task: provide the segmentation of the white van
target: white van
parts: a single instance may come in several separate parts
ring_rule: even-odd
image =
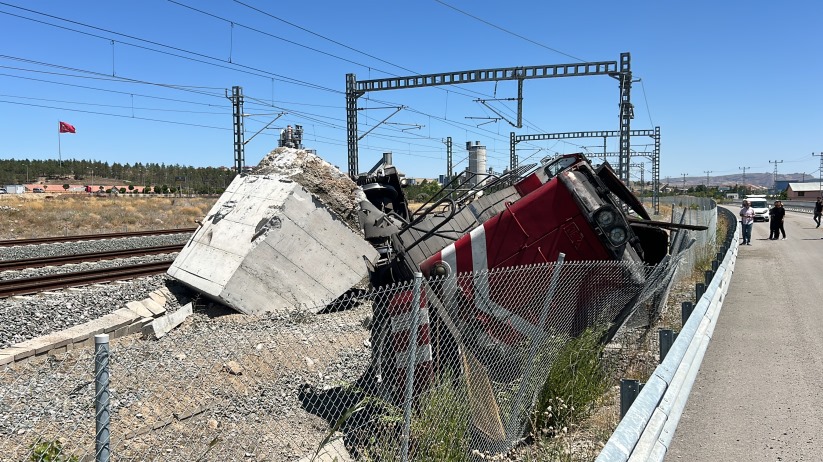
[[[770,209],[768,201],[765,195],[752,195],[745,198],[749,203],[750,207],[754,210],[755,214],[755,221],[761,220],[768,222],[769,220],[769,211]]]

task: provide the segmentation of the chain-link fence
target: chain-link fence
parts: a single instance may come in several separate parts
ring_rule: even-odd
[[[670,240],[670,253],[680,255],[684,258],[680,266],[679,277],[688,274],[702,261],[707,261],[713,259],[716,246],[717,212],[717,204],[713,199],[700,197],[684,196],[661,197],[661,203],[671,206],[671,222],[688,225],[706,226],[707,230],[703,231],[687,230],[678,231],[673,233]]]
[[[714,238],[715,210],[680,201],[672,222],[710,226],[707,231],[673,231],[671,255],[655,267],[619,262],[559,262],[413,281],[340,299],[326,306],[300,309],[286,315],[247,316],[209,305],[199,307],[186,323],[157,341],[134,335],[112,340],[108,349],[76,349],[5,366],[0,375],[0,460],[81,461],[96,460],[143,461],[255,460],[292,461],[475,460],[479,454],[498,454],[522,442],[527,435],[552,427],[550,416],[564,405],[553,377],[569,373],[568,352],[578,339],[595,336],[597,344],[630,337],[629,331],[647,332],[660,315],[681,262],[698,260],[693,242],[710,243]],[[99,391],[103,361],[110,380],[107,388]],[[104,407],[94,396],[105,397],[109,405]],[[573,368],[585,367],[577,355]],[[101,414],[108,422],[101,433]],[[101,434],[108,436],[101,449]]]

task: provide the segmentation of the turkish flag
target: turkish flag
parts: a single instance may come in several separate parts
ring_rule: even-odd
[[[76,133],[76,130],[74,126],[68,123],[60,121],[59,124],[59,133]]]

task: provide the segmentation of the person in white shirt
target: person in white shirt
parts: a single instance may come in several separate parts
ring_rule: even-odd
[[[743,236],[742,237],[742,245],[750,245],[752,227],[754,222],[755,213],[753,208],[752,208],[747,200],[743,200],[743,206],[739,213],[741,220]]]

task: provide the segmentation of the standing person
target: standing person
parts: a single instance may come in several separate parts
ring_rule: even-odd
[[[750,245],[752,227],[754,222],[755,213],[753,209],[751,208],[748,200],[744,200],[742,203],[743,206],[738,214],[741,218],[742,230],[743,234],[742,239],[742,245]]]
[[[779,240],[782,231],[783,240],[787,239],[783,225],[783,221],[785,214],[785,210],[782,206],[782,201],[775,201],[773,207],[769,210],[770,220],[770,233],[769,240]]]
[[[816,223],[816,228],[819,228],[821,224],[821,216],[823,216],[823,197],[818,197],[814,209],[814,216],[813,218]]]
[[[778,213],[775,215],[779,217],[778,229],[782,235],[782,239],[786,241],[786,233],[784,227],[785,208],[784,207],[782,201],[777,201]],[[775,233],[775,238],[777,238],[777,233]]]

